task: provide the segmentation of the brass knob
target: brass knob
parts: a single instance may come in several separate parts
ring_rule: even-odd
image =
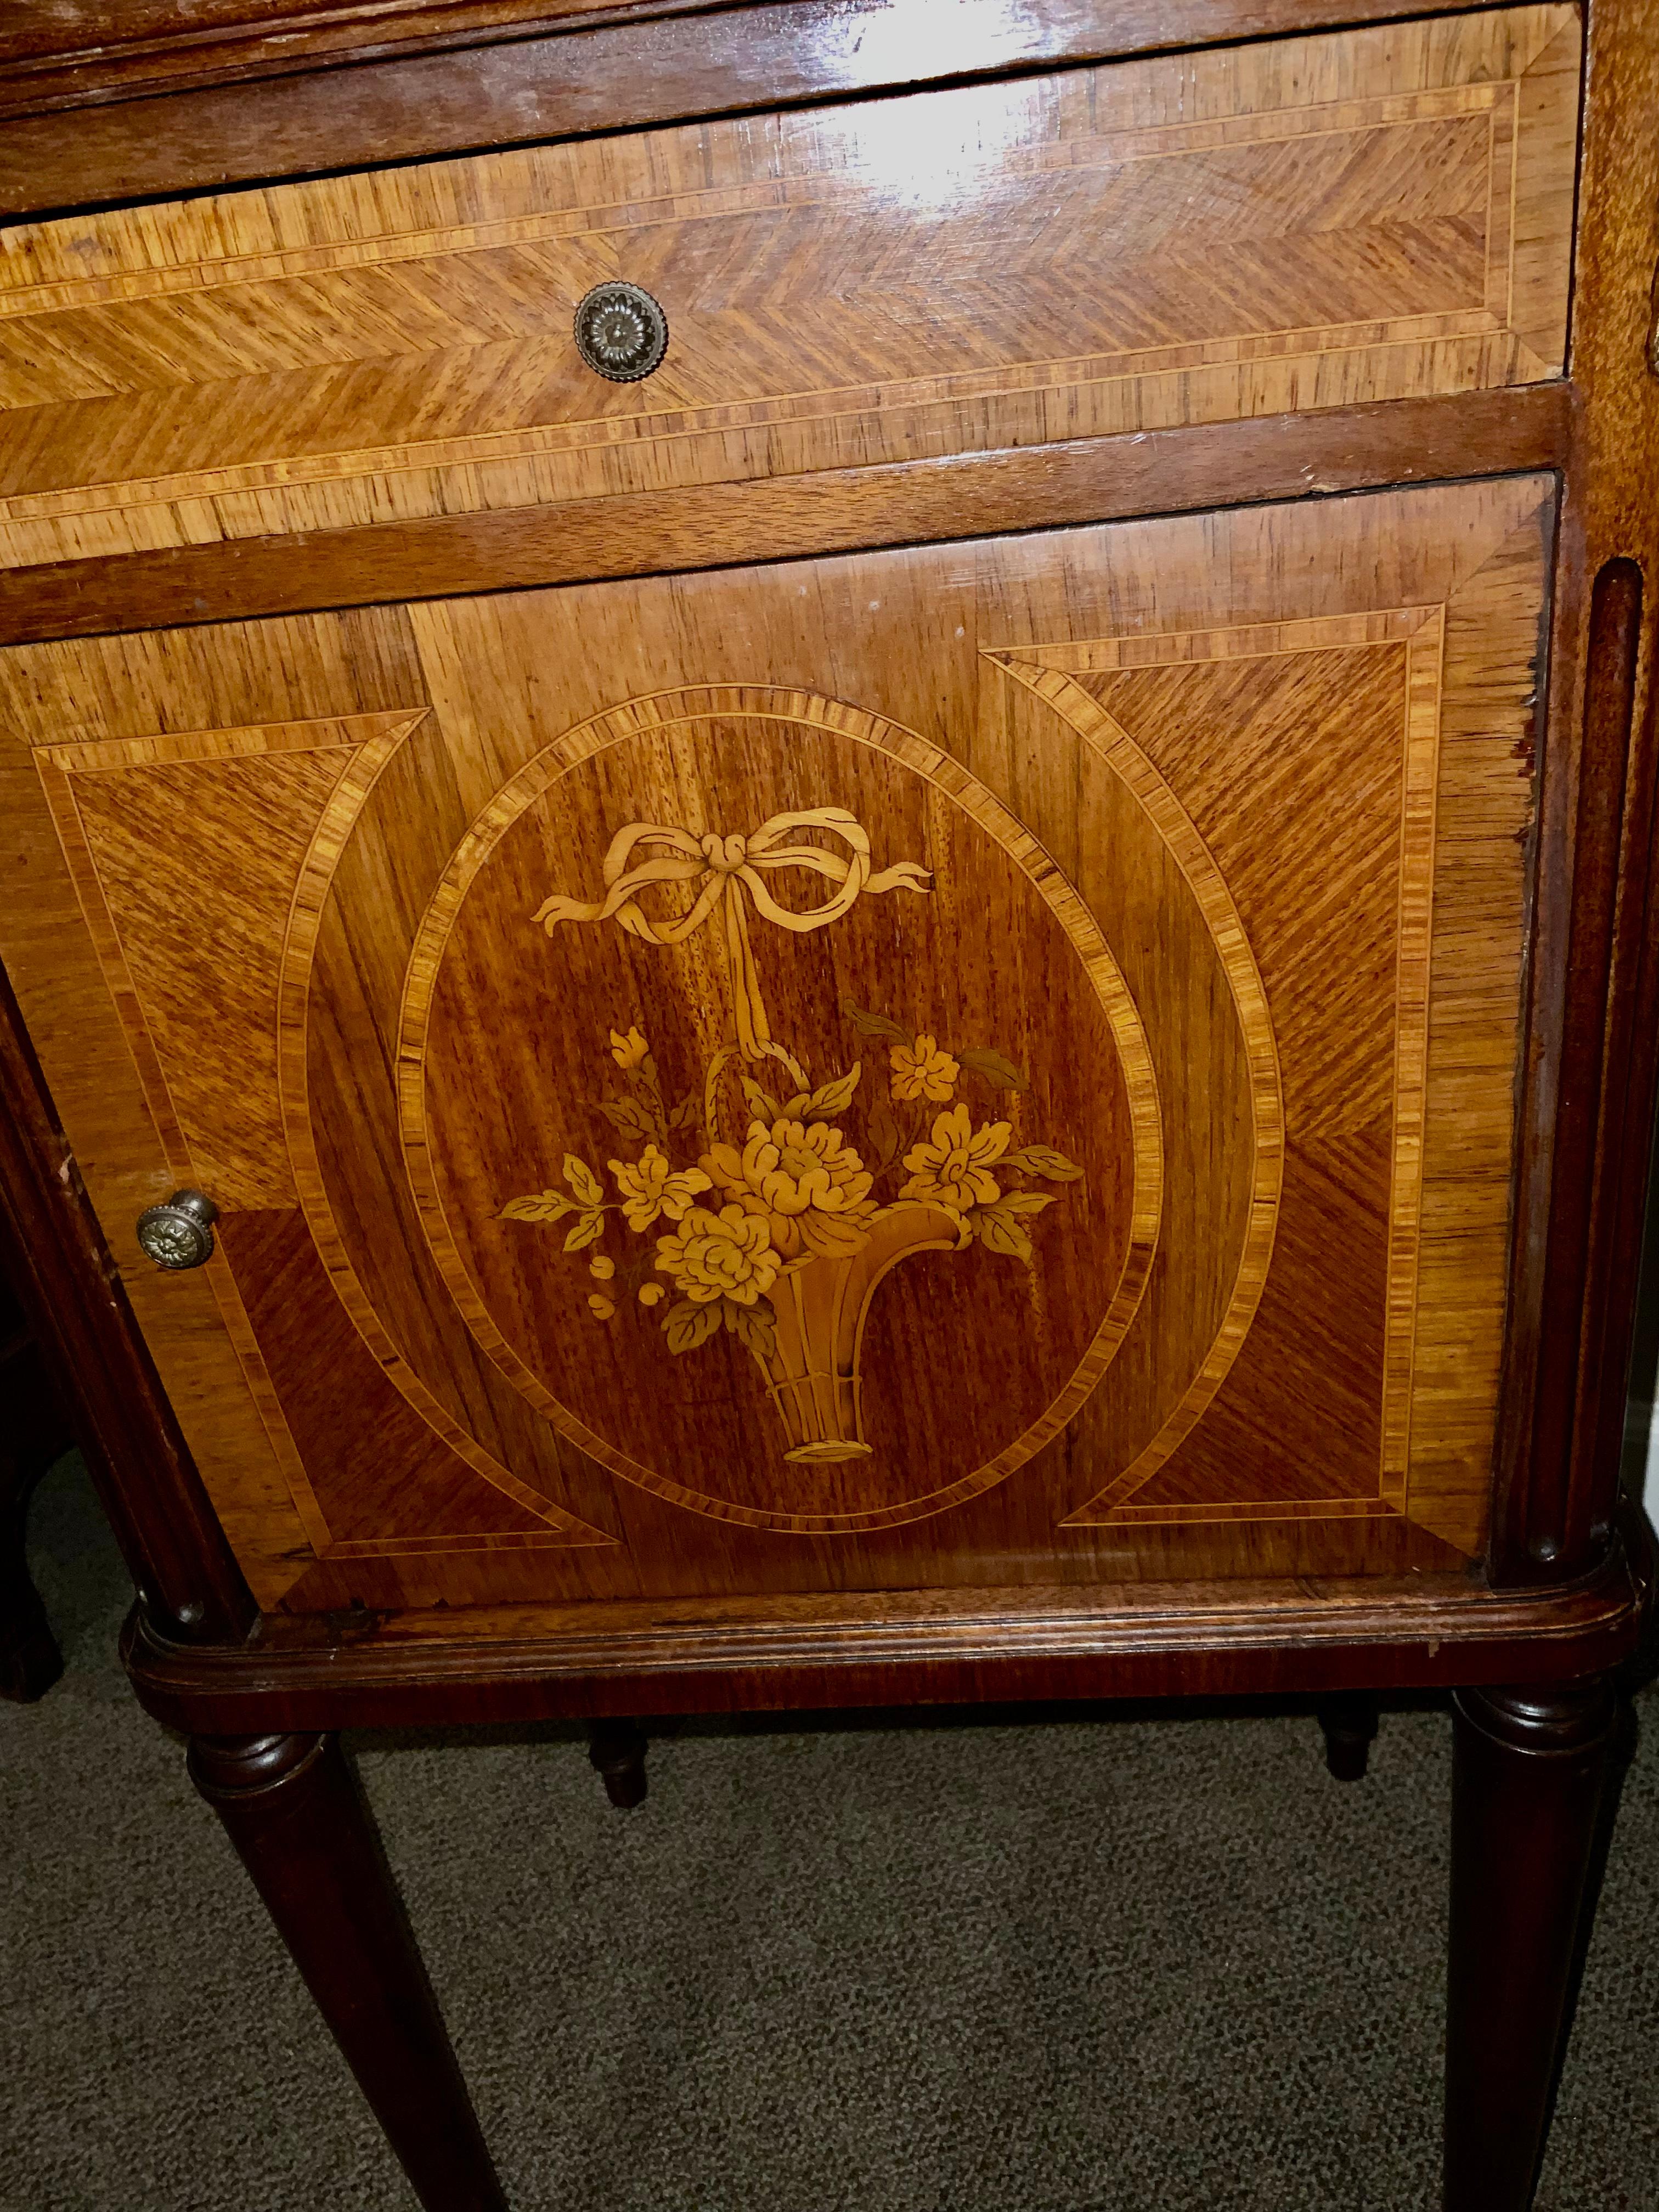
[[[181,1271],[200,1266],[210,1256],[216,1246],[211,1226],[219,1212],[212,1200],[198,1191],[186,1188],[177,1191],[164,1203],[147,1208],[139,1217],[135,1230],[141,1249],[160,1268]]]
[[[577,306],[574,321],[575,343],[585,363],[599,376],[617,382],[638,380],[655,371],[664,357],[668,342],[668,326],[663,309],[651,294],[630,282],[606,282],[590,290]]]

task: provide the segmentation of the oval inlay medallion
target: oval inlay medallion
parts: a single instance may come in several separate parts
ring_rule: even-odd
[[[878,1528],[939,1510],[996,1483],[1060,1431],[1105,1372],[1143,1292],[1159,1219],[1158,1106],[1142,1026],[1111,953],[1075,892],[1013,817],[954,761],[883,718],[804,693],[730,686],[632,700],[544,750],[504,787],[453,854],[413,945],[399,1030],[399,1109],[408,1172],[438,1266],[480,1346],[548,1419],[615,1473],[698,1512],[804,1534]]]

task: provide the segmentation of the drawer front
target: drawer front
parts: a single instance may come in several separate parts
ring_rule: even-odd
[[[0,239],[0,561],[21,564],[258,534],[493,508],[1529,382],[1558,374],[1564,360],[1579,68],[1578,11],[1553,4],[1137,60],[1028,80],[567,144],[18,228]],[[666,313],[669,348],[654,374],[616,384],[585,367],[572,337],[578,301],[614,279],[644,286]]]
[[[1534,700],[1553,492],[1543,477],[796,563],[31,647],[0,654],[5,753],[0,947],[192,1447],[261,1597],[306,1607],[1446,1565],[1482,1543],[1504,1313]],[[218,1204],[218,1252],[199,1273],[157,1273],[137,1258],[135,1215],[183,1184]]]

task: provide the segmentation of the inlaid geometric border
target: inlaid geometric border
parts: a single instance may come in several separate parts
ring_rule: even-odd
[[[319,840],[325,890],[347,830],[380,772],[430,710],[418,707],[306,721],[64,743],[33,749],[33,757],[54,826],[171,1175],[181,1187],[201,1180],[154,1038],[153,1024],[131,970],[77,803],[77,779],[161,765],[287,752],[339,751],[343,771],[313,839],[306,866],[315,881]],[[490,1458],[424,1389],[403,1394],[471,1467],[542,1521],[543,1531],[342,1540],[334,1538],[284,1414],[228,1258],[217,1249],[203,1269],[307,1540],[319,1559],[574,1544],[608,1544],[615,1540],[554,1504]],[[308,880],[304,868],[285,928],[283,977],[286,986],[297,930],[307,963],[318,916],[303,896]],[[375,1341],[343,1294],[349,1314],[394,1382],[395,1347]],[[373,1326],[379,1324],[365,1298],[361,1302]]]
[[[298,877],[284,942],[277,997],[277,1093],[294,1180],[304,1218],[331,1285],[376,1363],[415,1412],[472,1470],[548,1526],[547,1540],[566,1545],[608,1545],[617,1540],[556,1504],[499,1462],[447,1407],[394,1340],[358,1276],[332,1212],[317,1151],[309,1107],[307,1032],[311,976],[324,908],[345,844],[377,781],[428,709],[410,717],[404,727],[367,743],[347,768],[319,821]]]
[[[1417,48],[1373,27],[1270,42],[1261,53],[1285,56],[1286,81],[1265,75],[1259,92],[1228,81],[1218,57],[1204,88],[1212,100],[1265,104],[1175,121],[1133,120],[1146,64],[1108,64],[1097,74],[1121,105],[1103,125],[1044,143],[995,147],[987,174],[1036,178],[1097,165],[1120,171],[1216,149],[1285,145],[1339,132],[1401,130],[1457,116],[1485,118],[1488,139],[1484,270],[1468,298],[1428,311],[1259,329],[1212,329],[1185,342],[1045,356],[939,373],[884,380],[874,360],[866,373],[723,398],[720,381],[656,407],[642,389],[632,409],[517,424],[480,410],[476,429],[362,442],[345,423],[331,451],[276,432],[267,451],[233,465],[132,474],[0,497],[0,562],[19,564],[308,528],[547,503],[629,488],[610,472],[650,469],[636,489],[837,465],[836,423],[874,421],[895,434],[890,458],[963,449],[967,410],[986,410],[966,446],[992,446],[1532,381],[1559,372],[1557,285],[1538,262],[1571,222],[1568,73],[1547,59],[1578,35],[1574,12],[1537,5],[1495,11],[1492,42]],[[448,203],[512,208],[474,220],[432,220],[434,199],[391,184],[371,200],[326,180],[276,187],[257,218],[120,214],[80,248],[107,258],[84,274],[49,223],[27,229],[11,288],[0,268],[0,324],[184,298],[210,323],[222,317],[225,357],[234,361],[242,303],[264,286],[309,285],[308,314],[338,335],[341,361],[355,359],[353,275],[452,258],[488,289],[489,254],[565,250],[605,268],[661,228],[814,208],[852,216],[892,190],[878,155],[830,163],[805,124],[759,155],[732,143],[714,166],[770,168],[714,185],[653,187],[653,166],[620,158],[611,172],[583,161],[531,189],[523,156],[501,153],[448,166],[481,181]],[[1554,83],[1547,110],[1524,104],[1522,87],[1540,66]],[[1560,204],[1559,225],[1521,202],[1524,188]],[[773,442],[817,424],[803,450],[781,460]],[[1465,82],[1422,80],[1508,70]],[[1394,86],[1359,94],[1353,82]]]
[[[1256,1128],[1256,1160],[1249,1221],[1229,1304],[1203,1365],[1157,1432],[1127,1467],[1071,1516],[1065,1525],[1358,1517],[1407,1511],[1421,1198],[1444,608],[1436,606],[1006,649],[990,654],[1103,757],[1149,815],[1201,904],[1213,901],[1220,873],[1190,817],[1161,777],[1147,781],[1150,765],[1127,732],[1073,677],[1082,673],[1401,643],[1405,647],[1404,765],[1396,959],[1396,1029],[1381,1449],[1376,1498],[1137,1505],[1131,1502],[1192,1432],[1241,1352],[1268,1279],[1283,1156],[1284,1124],[1275,1048],[1259,975],[1230,896],[1231,926],[1212,931],[1231,954],[1227,968],[1245,1041]]]
[[[479,1345],[518,1391],[547,1419],[609,1470],[674,1504],[714,1519],[788,1534],[843,1534],[900,1526],[939,1513],[994,1486],[1060,1432],[1097,1386],[1126,1335],[1146,1289],[1163,1206],[1163,1145],[1158,1086],[1139,1015],[1107,944],[1082,900],[1029,831],[968,771],[934,746],[883,716],[805,691],[765,685],[699,686],[628,700],[568,732],[540,752],[503,787],[459,843],[427,910],[410,957],[398,1033],[398,1089],[405,1165],[429,1244],[450,1292]],[[504,1337],[460,1253],[432,1167],[426,1127],[425,1063],[432,997],[444,951],[467,890],[514,822],[582,760],[631,738],[710,718],[757,720],[825,729],[896,758],[965,813],[1013,860],[1071,939],[1100,1000],[1122,1066],[1133,1134],[1133,1179],[1128,1237],[1120,1277],[1091,1340],[1072,1375],[1037,1420],[992,1459],[932,1492],[884,1506],[840,1513],[781,1512],[745,1506],[692,1489],[618,1449],[561,1402]]]
[[[1120,167],[1215,148],[1284,144],[1336,132],[1407,127],[1451,116],[1480,114],[1488,118],[1492,185],[1480,299],[1453,310],[1213,335],[1196,340],[724,401],[283,458],[0,498],[0,522],[82,514],[117,507],[187,501],[403,471],[535,459],[596,447],[647,444],[908,407],[957,407],[967,401],[1283,359],[1499,335],[1508,329],[1517,87],[1513,82],[1447,88],[1071,139],[1059,146],[1012,149],[1000,157],[1002,174],[1042,174],[1096,165]],[[356,240],[0,292],[0,320],[150,298],[192,296],[314,274],[581,237],[606,240],[637,227],[818,206],[850,215],[884,190],[847,175],[784,178],[597,209],[562,210],[387,238]]]

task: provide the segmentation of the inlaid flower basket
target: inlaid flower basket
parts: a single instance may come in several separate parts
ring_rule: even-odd
[[[746,840],[631,824],[614,839],[606,862],[607,896],[592,906],[561,896],[548,900],[538,917],[547,927],[611,920],[649,942],[676,943],[718,920],[733,1006],[733,1032],[700,1073],[701,1081],[671,1109],[644,1032],[611,1030],[609,1051],[624,1086],[598,1102],[631,1155],[607,1160],[615,1198],[586,1161],[567,1153],[559,1187],[510,1200],[502,1218],[545,1227],[564,1224],[563,1251],[588,1255],[588,1307],[598,1322],[614,1323],[623,1301],[659,1316],[668,1352],[686,1355],[726,1329],[738,1335],[763,1373],[791,1462],[830,1464],[869,1455],[862,1424],[860,1354],[873,1295],[890,1270],[921,1252],[985,1249],[1030,1265],[1032,1228],[1055,1194],[1033,1184],[1076,1182],[1083,1171],[1050,1146],[1012,1144],[1012,1121],[996,1115],[998,1099],[1025,1090],[1024,1073],[994,1048],[946,1046],[890,1016],[844,1004],[851,1030],[887,1052],[885,1095],[866,1082],[863,1060],[820,1084],[770,1031],[748,932],[747,901],[771,922],[799,933],[832,923],[861,892],[927,891],[927,872],[908,862],[872,875],[866,835],[843,809],[775,817]],[[801,914],[771,899],[760,872],[789,866],[811,869],[839,886],[826,904]],[[647,884],[690,884],[692,903],[679,917],[652,922],[636,902]],[[617,1259],[604,1248],[614,1218],[650,1247]],[[784,837],[827,832],[851,853]],[[962,1093],[977,1089],[988,1102],[981,1115]],[[640,848],[659,857],[629,865]],[[720,1136],[731,1117],[738,1142]]]

